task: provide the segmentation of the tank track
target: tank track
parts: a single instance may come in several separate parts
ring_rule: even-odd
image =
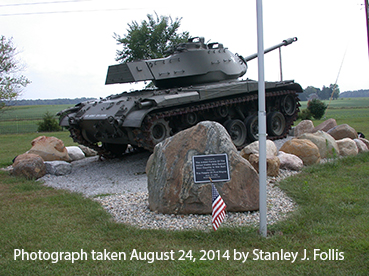
[[[255,101],[257,104],[258,98],[258,94],[252,94],[246,96],[220,100],[184,107],[156,112],[148,114],[144,120],[143,128],[136,131],[136,141],[138,145],[152,151],[155,146],[155,143],[152,138],[151,131],[152,125],[157,121],[162,119],[169,120],[177,116],[182,116],[194,112],[199,112],[203,111],[210,112],[222,106],[234,106],[249,102]],[[281,139],[286,137],[298,115],[300,105],[296,90],[280,90],[278,91],[266,91],[266,100],[272,99],[272,97],[276,97],[276,98],[287,95],[292,95],[296,102],[296,110],[291,116],[284,116],[286,122],[284,132],[280,135],[267,138],[273,140]],[[170,135],[176,134],[174,132]]]
[[[229,99],[230,98],[205,103],[195,104],[190,106],[152,112],[146,116],[142,127],[134,130],[138,147],[141,147],[153,151],[156,144],[153,140],[151,131],[154,124],[159,120],[166,120],[168,121],[177,117],[192,113],[205,112],[212,112],[217,108],[224,106],[230,107],[240,105],[249,102],[249,103],[254,102],[253,104],[257,104],[258,96],[256,93],[250,95],[242,96]],[[300,104],[296,91],[292,90],[280,90],[278,91],[266,91],[266,100],[272,100],[272,96],[276,98],[290,94],[294,97],[297,107],[294,113],[290,116],[285,116],[286,124],[283,134],[278,136],[268,137],[268,139],[273,140],[284,138],[286,137],[293,123],[297,118]],[[118,156],[102,146],[96,143],[92,143],[86,140],[81,133],[81,129],[70,126],[69,129],[73,141],[77,143],[88,147],[95,150],[100,157],[109,158],[114,158]],[[173,135],[176,133],[172,133],[169,135]]]

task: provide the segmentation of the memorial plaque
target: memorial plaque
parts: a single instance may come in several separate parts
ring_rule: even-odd
[[[210,177],[213,182],[228,181],[230,180],[230,176],[228,162],[228,158],[227,154],[215,154],[211,155],[201,155],[193,156],[193,161],[194,183],[201,183],[210,182]]]

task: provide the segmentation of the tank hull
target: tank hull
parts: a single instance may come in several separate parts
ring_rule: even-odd
[[[127,145],[152,151],[156,144],[180,131],[190,127],[201,121],[210,120],[219,122],[228,130],[235,144],[239,148],[257,139],[258,82],[250,80],[233,80],[179,88],[143,90],[128,93],[126,92],[99,100],[80,103],[74,107],[59,112],[61,126],[68,128],[74,141],[98,150],[101,155],[120,156],[125,150]],[[296,119],[299,108],[298,93],[302,92],[301,86],[293,81],[285,81],[281,82],[265,82],[268,139],[276,139],[285,137]]]

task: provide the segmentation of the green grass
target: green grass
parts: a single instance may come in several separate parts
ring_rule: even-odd
[[[367,275],[369,267],[369,181],[369,154],[362,154],[356,157],[337,160],[333,163],[309,167],[297,176],[286,179],[280,185],[299,205],[298,209],[286,220],[271,226],[267,229],[279,234],[264,238],[260,237],[255,228],[249,227],[226,228],[221,226],[216,232],[188,231],[143,230],[126,225],[115,223],[98,203],[77,194],[45,187],[37,182],[14,178],[2,173],[0,183],[0,255],[0,275],[207,275],[211,274],[218,275]],[[23,249],[27,252],[86,252],[88,259],[74,261],[62,260],[57,262],[36,260],[30,261],[14,260],[14,249]],[[300,254],[295,263],[287,260],[252,260],[257,257],[252,253],[256,248],[267,252],[278,252],[282,250]],[[151,261],[147,260],[128,260],[134,249],[140,252],[169,252],[173,250],[174,260]],[[105,248],[106,252],[125,252],[127,260],[92,260],[91,250],[102,252]],[[314,248],[326,252],[330,249],[337,253],[342,252],[344,260],[314,260]],[[203,255],[201,250],[208,252],[220,250],[220,260],[199,260]],[[250,254],[245,264],[234,259],[234,250]],[[308,253],[309,260],[301,260],[305,248]],[[188,258],[179,259],[184,250]],[[229,252],[229,260],[223,257],[225,252]],[[192,251],[192,260],[188,253]]]

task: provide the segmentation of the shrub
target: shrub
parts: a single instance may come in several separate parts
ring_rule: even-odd
[[[58,123],[54,116],[48,110],[43,116],[43,121],[39,122],[38,123],[38,131],[41,132],[48,132],[57,131],[61,131],[61,128]]]
[[[324,115],[327,108],[327,105],[321,101],[317,99],[312,99],[314,100],[309,101],[307,105],[307,109],[309,110],[313,117],[313,118],[318,120],[322,118]]]
[[[305,120],[311,120],[312,116],[311,112],[307,109],[305,109],[301,110],[298,114],[298,119]]]

